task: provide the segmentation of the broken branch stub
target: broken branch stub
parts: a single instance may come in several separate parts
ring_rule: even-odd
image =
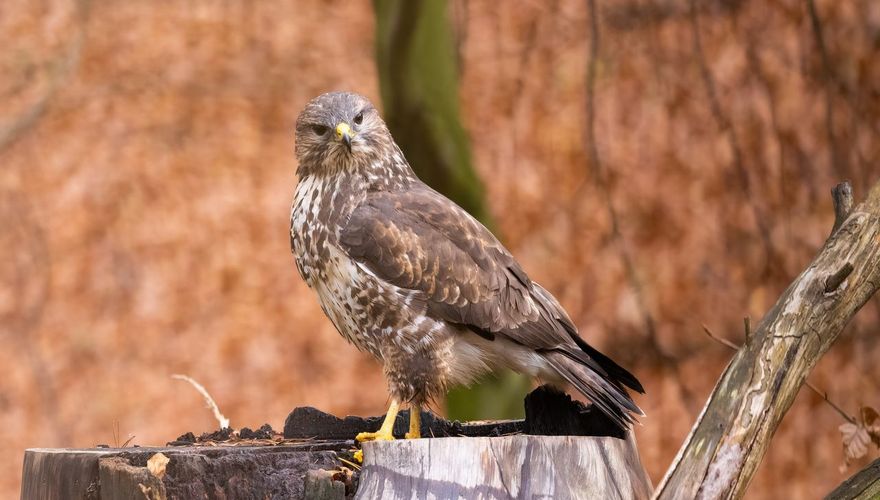
[[[829,348],[852,317],[880,287],[880,181],[872,189],[865,201],[851,210],[846,208],[847,189],[835,189],[835,213],[847,215],[810,264],[793,282],[753,331],[747,342],[732,359],[712,393],[695,425],[655,493],[657,499],[686,498],[717,499],[741,498],[765,453],[771,438],[812,368]]]

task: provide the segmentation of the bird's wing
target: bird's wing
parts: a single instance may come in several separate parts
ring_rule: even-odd
[[[531,281],[506,248],[482,225],[461,208],[424,184],[416,184],[402,191],[372,193],[355,210],[340,235],[340,242],[351,257],[379,278],[401,288],[417,292],[417,296],[424,301],[431,316],[462,325],[487,338],[502,335],[517,343],[539,351],[557,351],[590,367],[599,373],[639,391],[642,387],[633,376],[587,344],[578,336],[576,327],[556,300],[545,290]]]

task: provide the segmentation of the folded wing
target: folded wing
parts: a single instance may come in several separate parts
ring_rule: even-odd
[[[340,236],[340,243],[350,256],[379,278],[400,288],[416,292],[416,297],[423,302],[429,316],[464,326],[487,339],[493,339],[498,335],[539,352],[567,380],[622,426],[632,421],[631,413],[641,413],[622,386],[643,392],[642,386],[633,375],[591,347],[578,335],[576,327],[553,296],[530,279],[511,255],[486,228],[458,206],[424,184],[414,183],[408,190],[372,193],[355,210]]]

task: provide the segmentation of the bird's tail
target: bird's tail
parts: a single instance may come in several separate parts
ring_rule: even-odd
[[[617,379],[593,359],[585,356],[583,352],[573,353],[558,351],[544,352],[545,358],[561,377],[571,384],[623,430],[627,429],[635,420],[635,415],[645,416],[643,412],[634,402],[619,380]]]

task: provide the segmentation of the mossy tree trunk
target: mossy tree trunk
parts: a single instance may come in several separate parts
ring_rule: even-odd
[[[454,201],[488,226],[492,225],[484,197],[482,183],[473,167],[468,136],[461,122],[458,91],[458,72],[454,34],[447,15],[447,2],[443,0],[373,0],[376,19],[376,55],[384,117],[394,137],[418,176],[428,184]],[[522,398],[530,386],[524,377],[506,374],[496,380],[492,379],[469,390],[454,390],[447,401],[450,417],[464,419],[515,417],[522,416]]]
[[[488,212],[484,202],[482,185],[472,165],[469,140],[460,118],[458,92],[458,71],[452,30],[447,17],[445,0],[408,1],[404,0],[375,0],[377,60],[384,115],[392,133],[419,177],[434,188],[446,195],[483,222],[488,222]]]

